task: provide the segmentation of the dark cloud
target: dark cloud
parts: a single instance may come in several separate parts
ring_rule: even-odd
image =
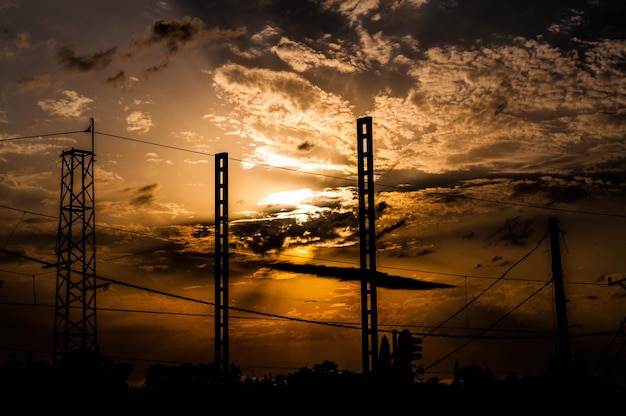
[[[130,202],[133,205],[145,205],[149,204],[154,201],[154,196],[151,194],[142,194],[132,199]]]
[[[389,206],[386,201],[380,201],[376,206],[376,212],[380,214],[382,214]]]
[[[311,150],[314,146],[313,144],[308,141],[306,141],[298,145],[298,150],[306,151]]]
[[[573,202],[587,199],[591,194],[588,190],[586,190],[579,186],[574,185],[572,186],[562,186],[554,185],[547,188],[547,196],[550,203],[555,202]]]
[[[158,184],[152,184],[140,188],[135,191],[135,195],[130,202],[133,205],[146,205],[152,203],[155,199],[155,192],[158,190],[159,186]]]
[[[143,42],[146,44],[160,43],[164,42],[170,52],[176,52],[180,46],[197,39],[203,31],[203,24],[200,19],[186,17],[181,20],[158,20],[154,22],[150,37]]]
[[[180,48],[201,38],[204,32],[204,23],[198,18],[191,18],[187,16],[181,19],[163,20],[156,20],[150,28],[147,35],[136,36],[131,43],[131,52],[126,53],[127,57],[131,57],[135,52],[158,45],[164,44],[166,48],[166,53],[158,64],[152,65],[144,71],[146,75],[160,71],[168,66],[172,55],[179,51]]]
[[[320,265],[304,264],[296,264],[284,262],[276,262],[263,265],[278,270],[297,273],[310,274],[320,277],[337,279],[341,281],[360,281],[363,277],[363,271],[356,268],[348,268],[332,267]],[[388,289],[423,290],[450,288],[455,287],[447,284],[423,281],[377,272],[377,287]]]
[[[324,215],[312,219],[303,225],[307,234],[312,233],[314,236],[331,239],[338,238],[337,229],[345,230],[348,229],[354,230],[354,236],[358,235],[358,220],[354,213],[350,212],[331,212]]]
[[[157,184],[149,184],[151,185],[147,185],[138,189],[139,192],[151,192],[157,189],[160,186]]]
[[[244,24],[252,32],[257,32],[265,26],[279,27],[291,38],[295,39],[320,37],[326,34],[339,34],[348,28],[345,17],[336,10],[332,10],[324,6],[322,2],[314,0],[270,0],[258,2],[245,0],[238,0],[216,1],[188,0],[182,2],[195,15],[201,16],[203,21],[209,26],[234,27]]]
[[[349,235],[341,237],[344,241],[352,241],[358,239],[358,220],[352,212],[330,212],[311,218],[305,222],[300,222],[293,218],[280,219],[276,218],[260,221],[235,222],[230,227],[231,232],[236,235],[239,241],[254,252],[259,254],[274,250],[280,251],[287,248],[287,243],[291,245],[298,244],[307,244],[313,241],[320,242],[337,240],[340,236],[337,230],[342,230],[342,236],[347,228],[354,231]],[[285,213],[283,209],[278,212]]]
[[[522,196],[529,195],[535,196],[540,195],[546,198],[549,204],[561,202],[573,202],[588,199],[591,195],[591,191],[587,189],[584,183],[576,181],[562,182],[564,181],[551,180],[553,181],[531,181],[516,183],[513,187],[513,196],[517,198]]]
[[[118,86],[123,86],[125,78],[125,72],[123,71],[119,71],[118,73],[113,76],[109,77],[106,81],[106,83],[110,84],[117,87]]]
[[[483,160],[489,160],[500,157],[507,157],[513,154],[524,145],[523,144],[513,140],[503,140],[478,146],[466,152],[462,153],[452,154],[445,159],[450,163],[454,164],[471,162],[475,162]]]
[[[379,248],[381,250],[386,250],[388,257],[403,258],[414,258],[426,256],[435,253],[435,249],[429,247],[417,246],[404,243],[398,248],[395,244],[389,251],[383,241]]]
[[[293,219],[288,219],[284,220],[276,220],[253,222],[249,222],[233,224],[230,229],[245,246],[257,254],[262,254],[272,250],[280,251],[284,248],[284,243],[288,236],[299,236],[303,234],[302,227]]]
[[[482,263],[478,263],[475,267],[476,268],[491,267],[505,267],[511,264],[511,260],[505,260],[503,256],[499,255],[496,255],[487,261],[488,264],[486,266]]]
[[[443,174],[435,174],[425,173],[418,170],[401,169],[397,169],[381,172],[380,187],[387,183],[397,183],[406,184],[401,188],[396,186],[393,190],[400,191],[403,189],[407,191],[413,191],[417,189],[430,188],[448,188],[462,184],[465,181],[472,180],[476,178],[486,178],[501,177],[502,173],[490,173],[487,168],[473,166],[465,170],[451,170]]]
[[[165,68],[169,65],[169,59],[165,59],[164,61],[156,65],[154,65],[146,69],[143,73],[147,75],[151,73],[155,73],[160,71]]]
[[[92,55],[77,56],[75,50],[68,46],[64,46],[57,53],[57,58],[65,67],[81,72],[89,72],[96,69],[102,69],[107,67],[117,52],[116,48],[109,48],[108,50],[96,53]]]
[[[541,37],[556,45],[565,45],[574,37],[587,40],[595,40],[609,36],[620,37],[624,35],[624,24],[625,8],[622,1],[614,0],[600,0],[592,2],[561,0],[548,1],[538,0],[466,0],[462,1],[429,1],[419,7],[405,3],[395,7],[389,7],[389,2],[380,2],[379,8],[371,11],[368,30],[372,33],[379,31],[398,35],[415,35],[423,48],[455,44],[498,43],[519,36],[530,39]]]
[[[499,103],[494,111],[494,116],[496,116],[503,112],[504,111],[507,105],[506,101],[504,102]]]
[[[51,80],[49,76],[40,76],[36,77],[20,79],[18,83],[21,89],[28,91],[29,90],[34,90],[47,88],[51,86],[52,84]]]
[[[262,254],[272,250],[282,251],[284,244],[286,239],[286,235],[278,232],[274,233],[267,232],[262,234],[258,234],[250,237],[246,242],[249,249],[250,249],[256,254]]]
[[[267,1],[264,10],[275,24],[290,33],[299,33],[301,36],[313,38],[324,36],[326,34],[337,34],[347,29],[345,18],[339,12],[327,9],[322,6],[323,2],[310,0],[306,1],[280,0]]]
[[[218,26],[225,28],[239,26],[244,21],[250,20],[250,22],[257,21],[252,17],[260,17],[260,25],[263,25],[265,21],[259,9],[259,5],[255,1],[243,0],[219,0],[215,1],[195,0],[182,0],[178,2],[191,14],[195,16],[200,16],[209,27]]]
[[[528,240],[533,234],[533,229],[532,227],[533,221],[529,219],[523,219],[519,217],[507,218],[502,226],[499,227],[495,232],[493,236],[497,241],[516,246],[525,246]]]
[[[376,237],[378,239],[382,237],[387,234],[391,233],[393,231],[402,227],[406,226],[406,222],[405,220],[401,220],[397,222],[387,227],[386,227],[377,234]]]

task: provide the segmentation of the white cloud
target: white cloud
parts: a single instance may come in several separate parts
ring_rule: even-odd
[[[151,116],[140,111],[134,111],[126,117],[126,121],[128,125],[126,130],[136,132],[140,134],[147,134],[154,125]]]
[[[296,72],[303,72],[311,68],[324,67],[334,68],[340,72],[345,73],[355,72],[356,68],[353,66],[337,59],[330,59],[323,53],[315,50],[303,44],[292,41],[286,38],[281,38],[280,42],[275,46],[270,49],[279,56],[279,58],[291,66]]]
[[[246,160],[256,163],[270,163],[274,166],[294,167],[315,170],[321,169],[344,170],[354,169],[351,163],[349,167],[345,166],[354,152],[353,136],[354,122],[349,104],[340,97],[325,91],[296,74],[286,72],[261,69],[251,69],[232,64],[221,66],[215,71],[214,82],[218,95],[235,107],[230,118],[222,118],[217,115],[204,115],[227,133],[254,140],[255,144],[253,152]]]
[[[65,118],[76,118],[74,119],[82,118],[85,111],[89,109],[88,104],[94,101],[86,97],[80,96],[76,91],[64,90],[63,95],[68,98],[56,100],[52,99],[39,100],[37,104],[45,111],[47,111],[52,115],[56,115]]]

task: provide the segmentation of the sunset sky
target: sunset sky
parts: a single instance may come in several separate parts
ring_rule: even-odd
[[[230,359],[251,376],[286,374],[331,359],[343,370],[362,371],[361,356],[357,159],[357,119],[372,116],[378,271],[386,274],[377,291],[379,336],[404,328],[422,337],[424,377],[450,378],[455,364],[485,366],[498,376],[541,372],[558,350],[548,220],[557,218],[572,352],[584,357],[593,375],[611,372],[626,382],[625,322],[626,311],[626,105],[626,7],[622,0],[554,1],[446,0],[70,1],[0,0],[0,323],[0,365],[13,353],[23,360],[30,351],[43,360],[52,360],[56,270],[42,266],[54,262],[61,187],[61,152],[71,149],[91,150],[90,118],[94,120],[97,275],[114,283],[97,294],[100,352],[132,365],[136,381],[150,364],[210,363],[214,357],[214,155],[226,152],[229,160]]]

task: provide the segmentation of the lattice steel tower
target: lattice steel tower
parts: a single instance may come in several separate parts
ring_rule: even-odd
[[[99,353],[97,335],[96,308],[96,254],[95,231],[94,188],[93,118],[87,131],[92,132],[92,151],[72,149],[62,153],[62,174],[60,202],[60,213],[56,247],[57,261],[53,364],[61,360],[66,353],[78,350]]]
[[[362,347],[363,373],[376,372],[378,364],[377,293],[375,215],[373,169],[372,117],[357,118],[358,162],[358,184],[359,192],[358,196],[360,247],[361,293],[362,333]]]

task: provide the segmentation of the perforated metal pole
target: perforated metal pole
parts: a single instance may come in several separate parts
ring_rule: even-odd
[[[229,274],[228,251],[228,153],[220,153],[215,155],[215,359],[222,382],[226,382],[229,370],[228,298]]]
[[[362,332],[362,348],[363,370],[364,374],[377,370],[378,360],[377,293],[375,214],[373,168],[373,150],[372,117],[357,118],[358,170],[358,186],[359,192],[358,197],[360,248],[361,292]]]

